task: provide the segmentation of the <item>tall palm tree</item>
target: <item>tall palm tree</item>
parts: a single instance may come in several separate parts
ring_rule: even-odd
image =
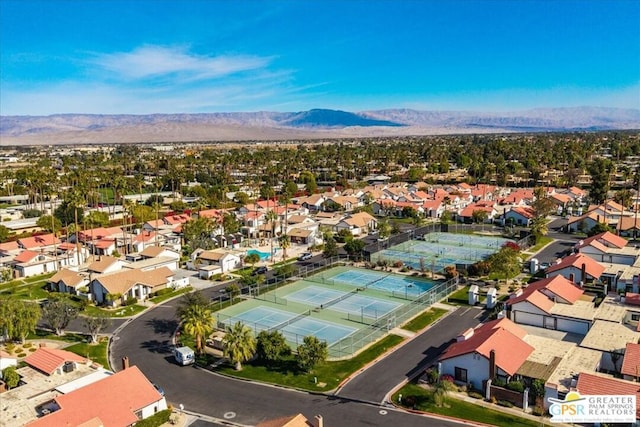
[[[270,237],[271,247],[271,254],[272,262],[274,257],[273,246],[275,234],[276,221],[278,217],[278,216],[274,209],[272,209],[266,212],[265,218],[268,223],[270,223],[271,227],[271,233]]]
[[[235,366],[236,371],[242,370],[242,362],[249,360],[254,354],[256,350],[256,341],[250,328],[241,322],[237,322],[232,326],[228,326],[226,330],[226,334],[223,340],[225,345],[224,354]]]
[[[203,343],[207,336],[213,332],[213,322],[212,311],[208,306],[200,304],[192,304],[185,308],[180,317],[183,323],[183,330],[188,334],[194,337],[196,341],[196,350],[198,353],[202,353]]]
[[[281,247],[283,251],[283,259],[284,261],[287,257],[287,249],[290,247],[291,243],[289,236],[285,234],[284,233],[281,237],[280,235],[279,242]]]

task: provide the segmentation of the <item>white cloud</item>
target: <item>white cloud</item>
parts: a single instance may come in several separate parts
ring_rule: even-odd
[[[126,79],[142,79],[163,76],[178,76],[192,80],[219,78],[241,72],[259,70],[268,66],[273,58],[243,55],[233,56],[218,56],[214,57],[198,55],[187,52],[185,48],[154,46],[142,46],[130,52],[122,52],[97,55],[91,62],[106,71],[114,73],[119,77]]]

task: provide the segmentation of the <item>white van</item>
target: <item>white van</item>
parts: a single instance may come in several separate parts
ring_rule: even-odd
[[[174,352],[174,356],[176,361],[179,365],[189,365],[195,363],[195,353],[190,347],[185,346],[181,347],[177,347]]]

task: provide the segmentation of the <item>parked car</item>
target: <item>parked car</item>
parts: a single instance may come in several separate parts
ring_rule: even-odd
[[[268,269],[266,266],[262,266],[255,268],[251,274],[253,276],[260,275],[258,274],[263,274],[267,273]]]
[[[313,255],[309,252],[305,252],[298,257],[298,261],[305,261],[311,259]]]
[[[165,396],[165,392],[163,388],[154,383],[152,383],[152,384],[159,393],[161,396]]]

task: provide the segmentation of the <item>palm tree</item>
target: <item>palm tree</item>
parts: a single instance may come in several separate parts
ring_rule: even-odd
[[[546,218],[542,217],[536,217],[532,219],[530,227],[531,227],[531,233],[534,237],[536,244],[540,239],[541,237],[545,236],[548,232],[548,228]]]
[[[232,326],[228,326],[226,330],[226,334],[223,340],[225,345],[224,354],[235,366],[236,371],[242,370],[242,362],[249,360],[254,355],[256,348],[256,341],[250,328],[241,322],[237,322]]]
[[[183,323],[183,330],[188,334],[194,337],[196,341],[196,350],[198,353],[202,353],[204,338],[213,332],[213,322],[212,311],[208,306],[200,304],[191,304],[184,309],[180,317]]]
[[[279,242],[281,247],[283,251],[283,259],[284,261],[287,257],[287,249],[290,247],[291,243],[289,236],[285,234],[284,233],[281,237],[280,235]]]
[[[271,234],[270,238],[271,244],[271,256],[273,262],[273,254],[274,256],[273,249],[273,244],[275,232],[276,221],[278,217],[277,213],[272,209],[267,212],[265,216],[266,221],[271,224]]]

